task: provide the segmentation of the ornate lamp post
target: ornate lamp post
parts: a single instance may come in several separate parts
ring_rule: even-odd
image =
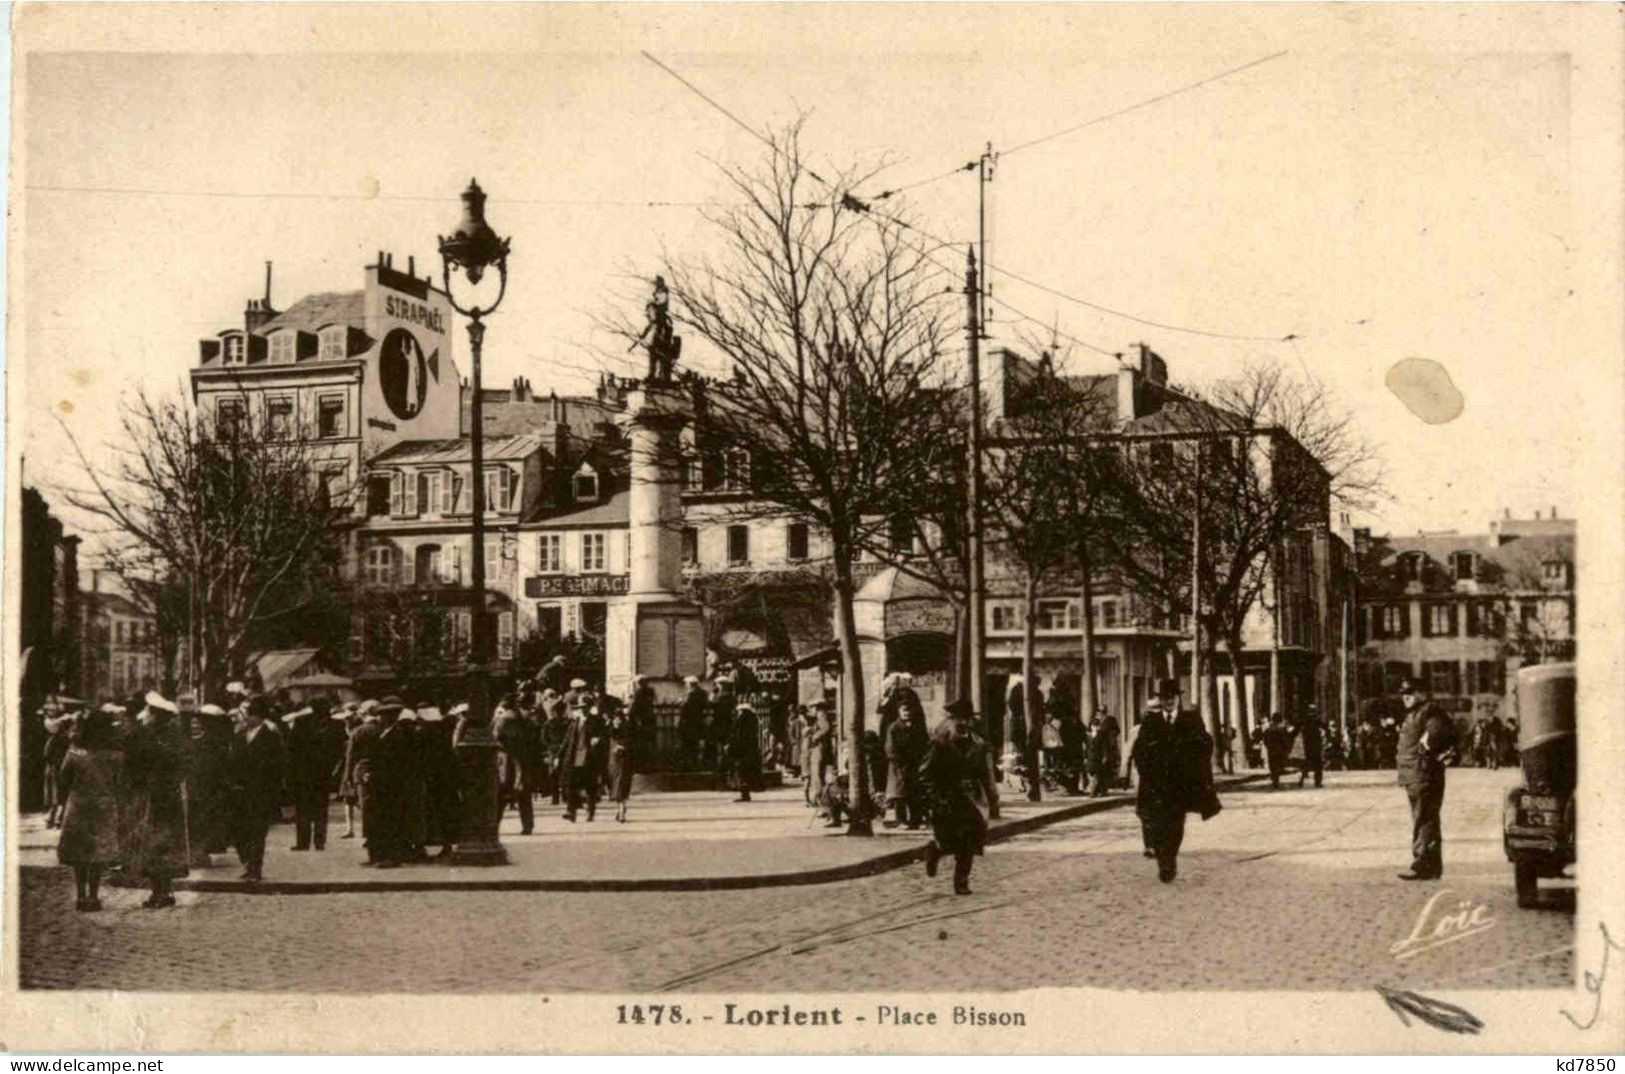
[[[497,837],[501,813],[496,760],[496,744],[491,728],[487,665],[490,655],[490,636],[485,587],[485,477],[483,463],[483,410],[481,392],[481,352],[485,326],[482,319],[494,311],[505,296],[509,239],[499,238],[484,218],[486,195],[473,179],[461,196],[464,214],[452,234],[439,240],[445,292],[453,310],[469,318],[468,332],[471,346],[471,474],[472,525],[469,711],[459,730],[456,747],[463,778],[463,813],[460,839],[452,857],[455,864],[504,865],[508,858]],[[453,296],[451,282],[454,267],[475,286],[493,266],[501,281],[497,295],[488,305],[460,305]]]

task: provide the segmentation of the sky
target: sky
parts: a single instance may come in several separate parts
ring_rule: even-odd
[[[1051,325],[1109,355],[1145,341],[1166,358],[1173,378],[1199,387],[1254,360],[1278,361],[1328,384],[1385,454],[1390,498],[1354,520],[1383,532],[1482,528],[1500,513],[1575,512],[1592,465],[1573,440],[1576,387],[1564,336],[1575,280],[1573,65],[1561,27],[1538,14],[1405,20],[1404,9],[970,8],[610,8],[416,11],[367,6],[286,13],[224,10],[204,29],[187,12],[100,9],[95,23],[24,25],[14,133],[10,449],[25,452],[25,480],[49,490],[77,479],[64,428],[96,452],[130,390],[181,391],[200,339],[237,323],[272,260],[277,308],[313,291],[355,289],[380,248],[427,268],[471,175],[489,192],[488,218],[513,241],[510,292],[486,333],[485,384],[526,376],[538,390],[589,391],[610,347],[593,319],[625,298],[629,276],[653,274],[661,252],[706,252],[717,237],[696,206],[724,196],[715,165],[761,158],[754,136],[642,55],[651,52],[750,127],[763,130],[804,114],[812,164],[884,161],[878,191],[932,178],[993,149],[1015,147],[1134,105],[1144,106],[998,157],[989,199],[989,261],[1091,306],[994,274],[994,345]],[[976,181],[960,172],[889,200],[934,234],[962,245],[976,236]],[[1466,400],[1461,417],[1439,426],[1420,422],[1384,384],[1394,363],[1419,356],[1443,365]],[[1116,359],[1074,344],[1063,365],[1071,372],[1108,372]],[[1187,92],[1182,87],[1264,60]],[[607,366],[630,375],[637,355]]]

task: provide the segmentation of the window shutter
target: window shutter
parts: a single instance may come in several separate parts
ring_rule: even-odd
[[[1421,637],[1433,637],[1432,620],[1433,605],[1422,605],[1420,609],[1421,613]]]
[[[456,512],[460,514],[467,514],[472,512],[471,501],[471,487],[468,481],[459,473],[455,479],[458,490],[456,498]]]
[[[400,472],[396,472],[391,475],[390,496],[390,512],[392,516],[399,517],[404,514],[403,483],[403,476]]]
[[[1467,637],[1478,637],[1481,629],[1480,608],[1476,602],[1469,602],[1466,606],[1466,616],[1465,633]]]
[[[451,550],[449,576],[446,580],[460,585],[462,577],[462,567],[461,544],[453,544]]]
[[[1448,628],[1449,636],[1456,636],[1458,632],[1458,607],[1454,604],[1448,605]]]
[[[441,476],[441,514],[449,514],[454,513],[457,488],[457,480],[454,471],[446,471]]]
[[[511,659],[512,655],[513,629],[513,612],[501,612],[498,617],[497,639],[498,649],[498,658],[504,660]]]
[[[508,478],[508,509],[513,508],[519,496],[521,477],[520,472],[513,468],[508,468],[507,472]]]
[[[419,513],[418,498],[418,474],[405,475],[403,492],[404,504],[404,513],[408,516],[414,516]]]
[[[296,335],[295,346],[295,361],[302,361],[316,357],[319,349],[319,338],[317,334],[300,330]]]
[[[257,363],[265,360],[267,353],[267,342],[264,336],[250,334],[247,338],[247,358],[250,363]]]
[[[1397,636],[1400,638],[1407,638],[1411,636],[1410,623],[1411,618],[1410,613],[1411,609],[1409,603],[1399,604],[1400,628]]]
[[[397,553],[392,550],[391,555],[395,556],[399,574],[404,584],[409,586],[415,584],[415,561],[413,556],[407,554],[403,551]]]

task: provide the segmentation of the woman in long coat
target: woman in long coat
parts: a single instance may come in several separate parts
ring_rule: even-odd
[[[126,746],[126,772],[130,793],[128,813],[130,840],[124,855],[127,875],[147,879],[151,893],[143,906],[156,909],[175,906],[171,882],[189,872],[189,855],[185,801],[182,788],[187,767],[186,745],[174,714],[163,708],[149,705],[146,721],[131,734]]]
[[[616,822],[625,823],[633,773],[633,758],[638,730],[632,716],[609,698],[605,698],[601,707],[607,710],[607,736],[608,740],[607,777],[610,799],[616,803]]]
[[[76,909],[83,912],[100,910],[99,888],[102,871],[120,860],[123,800],[125,795],[123,754],[116,746],[110,720],[105,713],[91,711],[83,717],[78,740],[70,746],[59,772],[58,789],[64,804],[58,848],[58,861],[73,868],[76,882]]]

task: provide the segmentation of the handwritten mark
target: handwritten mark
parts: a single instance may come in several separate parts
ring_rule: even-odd
[[[1385,384],[1418,418],[1429,424],[1445,424],[1462,414],[1466,401],[1443,365],[1429,359],[1410,357],[1396,362],[1389,370],[1385,378]]]
[[[1456,1033],[1479,1033],[1485,1025],[1482,1021],[1464,1008],[1408,990],[1391,989],[1379,984],[1374,987],[1407,1028],[1411,1026],[1410,1016],[1444,1031]]]
[[[1422,909],[1410,934],[1390,947],[1391,954],[1400,961],[1414,957],[1428,950],[1472,936],[1494,927],[1498,921],[1489,914],[1488,906],[1469,899],[1459,899],[1442,913],[1436,913],[1442,902],[1454,894],[1450,889],[1442,889],[1430,898]]]
[[[1605,923],[1599,922],[1598,927],[1604,942],[1603,954],[1601,964],[1596,975],[1587,970],[1584,975],[1585,989],[1594,995],[1595,1001],[1589,1020],[1583,1023],[1567,1010],[1561,1012],[1577,1029],[1590,1030],[1596,1023],[1599,1017],[1602,999],[1601,991],[1607,975],[1611,951],[1625,951],[1623,947],[1612,940]]]

